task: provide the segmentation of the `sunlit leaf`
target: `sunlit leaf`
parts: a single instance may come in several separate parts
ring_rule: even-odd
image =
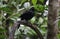
[[[37,1],[38,0],[32,0],[33,5],[36,5]]]

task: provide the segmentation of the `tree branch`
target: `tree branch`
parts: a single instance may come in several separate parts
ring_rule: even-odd
[[[29,22],[22,20],[23,21],[19,21],[15,22],[11,29],[9,33],[9,39],[14,39],[14,35],[15,31],[18,27],[17,25],[21,24],[26,25],[34,30],[37,34],[40,39],[44,39],[41,33],[38,29],[36,25],[34,25]]]

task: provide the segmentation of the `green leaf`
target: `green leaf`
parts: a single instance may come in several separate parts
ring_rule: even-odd
[[[43,0],[38,0],[43,3],[45,1]]]
[[[34,16],[31,20],[31,23],[34,23],[35,22],[35,18]]]
[[[21,6],[25,1],[27,0],[22,0],[21,2]]]
[[[5,30],[1,28],[0,29],[0,33],[6,32],[5,31]]]
[[[36,6],[35,4],[35,9],[38,11],[43,12],[45,8],[43,5],[41,5],[37,4]]]
[[[2,7],[4,8],[0,8],[0,10],[2,10],[8,12],[12,12],[11,8],[7,7]]]
[[[0,39],[5,39],[5,35],[0,35]]]
[[[60,39],[60,34],[57,35],[58,39]]]
[[[60,27],[60,19],[58,22],[58,26]]]
[[[33,5],[36,5],[37,1],[38,0],[32,0]]]

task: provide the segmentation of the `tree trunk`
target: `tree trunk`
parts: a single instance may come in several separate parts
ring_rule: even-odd
[[[49,0],[49,5],[48,9],[49,7],[48,11],[49,9],[48,16],[48,30],[47,35],[47,39],[57,39],[58,26],[58,20],[57,22],[58,18],[58,6],[59,8],[58,0]]]

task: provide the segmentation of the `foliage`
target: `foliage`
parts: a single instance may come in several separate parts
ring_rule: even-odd
[[[0,35],[0,39],[4,39],[6,36],[5,35],[5,31],[7,31],[2,28],[0,28],[0,32],[1,30]]]
[[[5,32],[7,31],[5,30],[6,25],[3,25],[3,23],[5,24],[7,19],[10,19],[9,23],[10,23],[9,28],[13,25],[13,23],[19,19],[19,16],[23,13],[21,11],[23,11],[24,12],[24,10],[26,10],[23,5],[25,2],[30,2],[31,3],[31,6],[30,6],[31,7],[31,6],[34,6],[36,10],[36,12],[35,13],[36,15],[31,20],[28,21],[31,22],[32,24],[36,24],[39,28],[38,28],[43,35],[44,37],[47,31],[47,16],[42,15],[44,14],[44,10],[48,10],[48,5],[45,6],[45,5],[42,5],[42,4],[37,4],[37,2],[38,0],[32,0],[31,2],[30,0],[10,0],[8,3],[8,4],[2,4],[1,2],[3,1],[0,1],[1,4],[0,4],[0,13],[2,14],[0,16],[2,16],[2,18],[0,17],[0,19],[1,19],[0,21],[2,22],[2,24],[3,26],[2,27],[3,27],[3,29],[2,28],[0,28],[0,39],[3,39],[6,38]],[[37,37],[36,33],[31,28],[28,28],[24,25],[20,27],[20,29],[17,30],[17,32],[15,32],[16,35],[15,36],[16,39],[23,39],[28,37],[28,38],[35,39],[39,38]],[[8,18],[5,17],[6,15],[3,14],[9,14]],[[40,2],[44,3],[44,0],[39,0]],[[59,21],[59,27],[60,27],[60,21]],[[40,14],[37,16],[37,14]],[[4,20],[4,21],[1,21],[1,20]],[[58,35],[58,38],[60,35]],[[22,9],[23,7],[24,9]],[[35,38],[33,38],[34,36]],[[1,27],[1,26],[0,27]],[[24,27],[23,27],[24,26]],[[16,33],[17,33],[17,34]]]

